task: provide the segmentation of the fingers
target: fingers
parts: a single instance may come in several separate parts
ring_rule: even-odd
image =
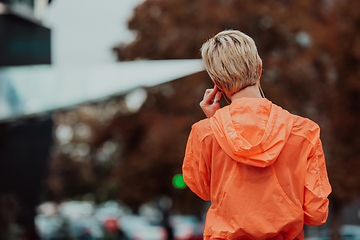
[[[213,116],[218,109],[220,109],[220,106],[219,102],[222,94],[222,90],[221,92],[215,85],[215,87],[211,89],[207,89],[205,92],[203,100],[199,104],[206,116],[209,117]]]
[[[222,92],[221,91],[217,91],[214,98],[214,102],[219,102],[221,98],[222,94]]]
[[[211,95],[213,95],[212,93],[213,89],[207,89],[205,92],[204,96],[201,102],[200,103],[201,106],[209,105],[212,104],[212,100]]]
[[[205,99],[211,92],[212,91],[214,90],[212,89],[206,89],[206,91],[205,91],[203,99]]]
[[[220,101],[221,96],[222,92],[215,86],[215,87],[211,89],[207,89],[205,92],[204,97],[202,102],[206,104],[210,105],[219,101]]]

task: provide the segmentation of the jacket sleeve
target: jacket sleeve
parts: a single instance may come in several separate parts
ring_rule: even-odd
[[[189,136],[182,168],[184,180],[188,187],[196,194],[201,198],[206,201],[210,201],[210,170],[208,162],[209,162],[209,155],[207,154],[207,150],[205,141],[197,129],[193,126],[192,130]]]
[[[306,172],[305,177],[304,205],[304,223],[308,225],[315,226],[320,225],[326,222],[328,215],[328,209],[329,201],[327,197],[331,192],[331,187],[328,179],[324,155],[320,138],[317,138],[310,155],[308,159]]]

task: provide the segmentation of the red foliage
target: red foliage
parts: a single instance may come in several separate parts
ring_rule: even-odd
[[[264,64],[262,83],[265,93],[269,99],[294,113],[308,117],[318,122],[322,129],[322,137],[327,158],[330,179],[333,186],[332,198],[342,202],[347,202],[359,196],[360,176],[353,168],[360,160],[358,150],[360,146],[359,134],[360,104],[360,67],[360,37],[359,33],[360,21],[360,2],[348,0],[320,1],[303,0],[295,1],[270,0],[264,1],[204,0],[147,0],[136,8],[133,16],[129,21],[129,29],[137,33],[137,38],[132,44],[115,47],[119,60],[131,60],[140,58],[153,59],[200,58],[199,49],[204,41],[223,29],[238,29],[251,36],[256,42]]]

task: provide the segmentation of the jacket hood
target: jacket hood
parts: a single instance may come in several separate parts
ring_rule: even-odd
[[[282,150],[290,134],[293,124],[293,118],[290,113],[264,98],[241,98],[233,101],[230,105],[218,110],[213,117],[210,118],[210,125],[216,139],[223,150],[234,160],[247,165],[258,167],[265,167],[273,164]]]

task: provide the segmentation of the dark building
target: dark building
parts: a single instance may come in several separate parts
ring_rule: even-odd
[[[39,238],[36,233],[34,221],[35,211],[35,206],[40,202],[41,182],[45,173],[46,165],[49,155],[49,149],[52,143],[52,117],[48,115],[41,118],[30,118],[7,121],[0,122],[0,236],[0,240],[10,239],[14,223],[22,229],[21,233],[22,239],[34,240]],[[49,28],[43,26],[37,13],[39,13],[38,3],[46,5],[49,1],[45,0],[36,1],[34,0],[0,0],[0,68],[15,66],[46,64],[51,64],[51,32]],[[7,79],[0,79],[0,81],[6,82]]]
[[[0,0],[0,67],[5,66],[34,65],[33,64],[51,64],[51,41],[50,43],[51,34],[50,29],[42,25],[35,15],[36,5],[34,0]]]

